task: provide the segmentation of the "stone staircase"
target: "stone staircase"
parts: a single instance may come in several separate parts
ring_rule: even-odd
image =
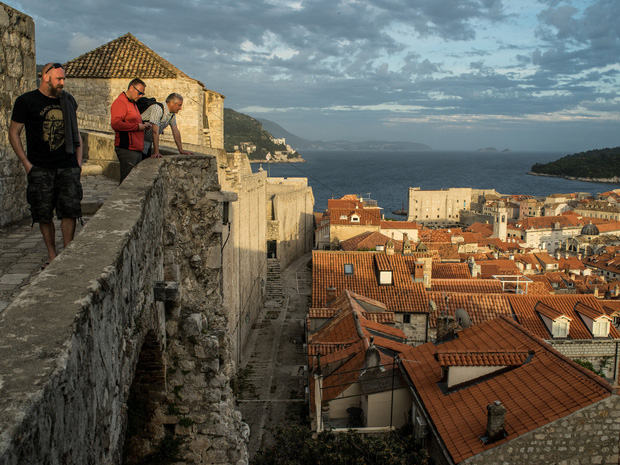
[[[269,301],[275,301],[280,303],[284,300],[280,266],[280,260],[271,258],[267,260],[267,268],[266,291],[266,299]]]

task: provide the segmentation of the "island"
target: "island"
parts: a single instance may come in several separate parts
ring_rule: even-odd
[[[609,183],[616,183],[620,182],[620,147],[608,148],[596,149],[567,155],[557,160],[545,164],[537,163],[532,166],[531,171],[527,174],[557,177],[575,180]]]

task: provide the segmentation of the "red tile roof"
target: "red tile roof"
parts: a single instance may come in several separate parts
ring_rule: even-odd
[[[574,214],[565,214],[560,216],[538,217],[530,217],[519,220],[509,222],[508,229],[517,229],[521,230],[538,229],[552,229],[556,227],[556,224],[559,224],[560,228],[573,228],[582,227],[586,224],[584,220],[580,219],[580,217]]]
[[[593,335],[579,313],[587,315],[585,307],[588,307],[599,316],[605,313],[598,299],[590,295],[571,295],[530,296],[522,295],[509,295],[508,298],[517,321],[528,330],[543,339],[549,340],[553,338],[551,333],[538,314],[545,315],[553,320],[563,315],[570,319],[569,331],[568,335],[571,340],[585,340],[592,339]],[[620,339],[620,334],[616,328],[610,325],[609,339]]]
[[[501,282],[495,279],[432,279],[431,284],[431,290],[439,292],[477,293],[479,294],[486,293],[500,294],[503,292]]]
[[[330,216],[330,225],[366,226],[379,226],[381,219],[381,210],[376,208],[372,209],[366,209],[362,208],[358,209],[352,208],[333,208],[329,210]],[[352,221],[351,217],[355,216],[359,217],[358,221]]]
[[[381,229],[396,229],[403,230],[420,229],[424,226],[414,222],[404,221],[387,221],[383,220],[380,224]]]
[[[432,279],[472,279],[471,273],[469,267],[467,263],[433,263],[432,270]]]
[[[376,232],[366,232],[359,235],[343,241],[339,244],[343,251],[368,251],[375,250],[377,246],[385,246],[390,239],[388,236],[375,231]],[[403,248],[403,241],[394,240],[394,250],[399,253]]]
[[[428,298],[423,283],[414,283],[411,277],[414,270],[414,263],[422,257],[429,257],[429,254],[415,254],[411,256],[405,256],[398,254],[387,256],[381,252],[351,252],[313,251],[312,287],[312,308],[326,307],[326,303],[345,290],[351,291],[385,303],[388,309],[395,312],[428,312]],[[382,255],[393,269],[393,285],[379,285],[374,262],[374,255]],[[354,271],[353,275],[344,275],[344,264],[353,264]]]
[[[479,233],[481,236],[486,237],[490,237],[493,233],[493,227],[491,224],[481,223],[474,223],[467,228],[468,231],[475,233]]]
[[[166,79],[182,77],[189,78],[188,76],[156,53],[134,37],[130,32],[78,57],[63,65],[67,78],[124,78],[131,79],[138,77],[145,79],[161,78]]]
[[[490,279],[494,276],[499,275],[518,275],[522,274],[514,260],[506,259],[496,259],[477,262],[480,266],[482,279]]]
[[[505,443],[519,436],[579,410],[612,395],[613,389],[607,382],[558,353],[547,344],[508,318],[502,317],[460,332],[458,338],[436,346],[432,343],[409,348],[401,354],[403,365],[425,407],[435,428],[455,463]],[[454,391],[446,392],[441,390],[442,368],[436,357],[438,353],[448,351],[481,351],[504,352],[508,355],[521,352],[532,352],[531,360],[507,371],[503,370]],[[486,405],[498,400],[506,407],[505,426],[507,437],[486,445],[479,438],[486,433],[487,415]]]
[[[524,350],[516,351],[492,351],[468,350],[464,351],[458,350],[449,350],[437,349],[437,358],[439,365],[443,367],[456,366],[522,366],[530,353]]]
[[[434,292],[432,291],[428,293],[431,300],[433,300],[437,306],[437,311],[429,313],[429,325],[432,329],[436,327],[436,319],[440,312],[445,311],[447,315],[455,316],[455,310],[458,308],[464,309],[468,314],[471,320],[472,324],[476,325],[481,323],[498,317],[502,315],[511,316],[512,312],[508,298],[506,294],[484,294],[472,293]],[[445,297],[449,297],[448,304],[448,310],[446,311]]]
[[[459,261],[460,257],[458,251],[458,244],[440,243],[428,243],[426,245],[429,251],[436,251],[443,262],[443,260]]]

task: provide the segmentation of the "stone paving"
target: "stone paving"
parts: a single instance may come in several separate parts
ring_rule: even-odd
[[[258,318],[246,344],[239,373],[241,378],[238,406],[244,420],[250,427],[249,455],[251,459],[261,445],[272,440],[274,427],[285,427],[304,423],[307,417],[308,405],[305,395],[305,384],[307,373],[303,370],[307,360],[304,351],[304,325],[311,296],[311,269],[307,266],[312,257],[310,252],[292,263],[282,274],[284,301],[281,305],[267,301]]]
[[[37,224],[31,227],[31,219],[27,218],[16,224],[0,229],[0,313],[4,310],[10,303],[41,270],[42,265],[47,262],[47,251]],[[106,177],[102,175],[82,176],[82,184],[84,193],[82,205],[84,225],[88,220],[114,191],[118,185],[118,181]],[[60,224],[59,220],[54,220],[56,228],[57,251],[62,250],[62,236],[60,232]],[[76,234],[79,234],[83,226],[78,222]]]

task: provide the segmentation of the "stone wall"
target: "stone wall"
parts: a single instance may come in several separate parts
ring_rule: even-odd
[[[266,256],[266,239],[267,225],[265,204],[266,200],[266,172],[252,174],[250,165],[246,155],[239,153],[227,153],[219,152],[218,157],[218,165],[220,182],[224,190],[237,193],[239,201],[230,204],[230,225],[224,229],[223,238],[225,245],[223,251],[223,265],[226,278],[224,282],[224,292],[229,314],[229,331],[236,348],[233,358],[239,363],[245,342],[260,311],[265,297],[265,287],[267,271]]]
[[[215,92],[204,89],[199,82],[190,78],[179,78],[177,79],[145,79],[147,96],[154,97],[160,102],[164,102],[166,97],[173,92],[181,94],[184,98],[183,108],[177,116],[177,123],[183,142],[200,146],[223,149],[224,145],[223,108],[224,97]],[[77,100],[81,114],[80,123],[82,129],[101,131],[111,131],[110,124],[110,107],[113,101],[126,89],[130,79],[100,79],[68,78],[65,87]],[[162,136],[162,143],[175,147],[171,131],[168,127]]]
[[[157,358],[158,350],[165,383],[160,394],[147,399],[158,404],[151,412],[142,434],[151,433],[141,442],[132,436],[126,443],[142,445],[132,451],[143,456],[156,451],[160,441],[166,434],[179,441],[181,457],[189,462],[217,464],[246,463],[248,431],[234,407],[229,381],[234,369],[232,342],[227,332],[227,316],[223,302],[221,254],[222,246],[221,204],[227,198],[219,190],[215,157],[179,156],[147,161],[138,165],[76,238],[0,316],[0,463],[9,465],[25,463],[120,463],[128,418],[136,407],[126,408],[136,371],[142,375],[147,370],[139,369],[141,351]],[[163,279],[177,285],[179,292],[164,303],[155,302],[154,289]]]
[[[528,433],[490,450],[460,462],[467,465],[481,464],[493,464],[520,465],[526,463],[550,463],[572,465],[605,464],[618,464],[618,438],[620,431],[620,401],[618,395],[613,395],[592,405]]]
[[[120,179],[120,167],[114,147],[114,135],[110,133],[99,132],[92,130],[85,130],[81,129],[83,148],[83,155],[84,161],[90,164],[98,165],[102,167],[105,176],[115,179]],[[201,147],[190,144],[184,144],[184,148],[195,153],[201,153],[209,155],[216,155],[222,150]],[[168,146],[161,146],[160,152],[164,155],[171,155],[178,154],[177,150]]]
[[[281,269],[285,269],[289,264],[302,255],[312,250],[313,244],[314,218],[313,213],[314,200],[312,189],[307,186],[307,178],[268,178],[267,191],[268,201],[267,205],[272,214],[273,221],[269,221],[271,229],[268,238],[277,240],[277,257],[280,261]]]
[[[590,340],[569,340],[563,341],[557,340],[552,340],[548,341],[552,347],[567,357],[574,360],[577,359],[584,361],[591,362],[596,370],[600,370],[604,372],[606,377],[612,379],[617,382],[618,378],[618,364],[620,356],[620,341],[616,340],[603,340],[592,339]]]
[[[25,92],[36,89],[35,35],[34,21],[30,17],[4,4],[0,3],[0,65],[0,227],[20,220],[28,216],[28,207],[26,203],[26,178],[24,169],[9,144],[8,133],[13,103],[18,96]]]

